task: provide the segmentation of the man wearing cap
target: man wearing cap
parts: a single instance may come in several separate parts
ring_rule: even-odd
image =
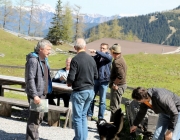
[[[110,99],[110,106],[111,114],[110,121],[113,122],[114,122],[114,115],[115,113],[120,107],[122,96],[122,95],[127,87],[126,83],[126,79],[127,67],[126,63],[121,53],[121,46],[119,44],[115,44],[109,49],[111,52],[111,54],[114,59],[112,63],[112,67],[111,71],[110,80],[109,86],[111,90]]]
[[[100,51],[94,50],[95,49],[90,49],[88,50],[92,53],[95,53],[94,59],[96,62],[98,72],[98,76],[99,75],[97,80],[95,80],[94,90],[95,94],[94,99],[99,91],[99,99],[100,97],[99,108],[98,119],[104,119],[104,114],[106,107],[106,94],[110,77],[111,67],[112,60],[112,56],[110,55],[108,51],[108,47],[109,45],[105,43],[102,43],[100,46]],[[88,110],[87,117],[88,115],[88,120],[91,120],[93,115],[94,109],[94,100],[93,100],[90,105],[89,109]]]

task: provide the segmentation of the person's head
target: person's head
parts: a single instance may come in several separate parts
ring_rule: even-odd
[[[43,39],[44,40],[40,40],[37,44],[34,49],[35,53],[36,53],[41,57],[39,58],[44,59],[45,57],[49,57],[48,56],[51,52],[52,43],[51,45],[50,41]]]
[[[86,45],[86,43],[84,39],[82,38],[78,38],[75,43],[74,46],[74,47],[77,52],[81,51],[85,51]]]
[[[69,57],[66,59],[66,70],[69,70],[70,68],[71,59],[73,58]]]
[[[111,54],[113,57],[114,58],[115,58],[120,55],[121,55],[121,48],[120,44],[116,44],[118,43],[115,44],[111,47],[109,49],[111,53]]]
[[[108,52],[109,46],[108,44],[104,43],[103,42],[100,46],[100,51],[105,53]]]
[[[148,94],[147,89],[146,89],[142,87],[139,87],[135,88],[132,92],[132,99],[133,99],[139,102],[144,102],[144,100],[148,100],[149,99],[149,95]]]

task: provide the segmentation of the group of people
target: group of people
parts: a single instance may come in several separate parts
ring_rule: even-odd
[[[72,114],[73,125],[75,132],[75,136],[72,140],[86,140],[88,136],[87,119],[92,119],[94,108],[94,100],[98,92],[100,97],[98,119],[103,119],[106,106],[106,95],[108,84],[111,91],[110,102],[110,108],[111,114],[110,121],[113,122],[115,113],[120,107],[122,96],[127,87],[126,83],[127,65],[121,53],[121,47],[119,44],[115,44],[109,48],[108,44],[104,43],[100,44],[100,51],[92,49],[88,50],[96,55],[92,57],[86,53],[86,43],[84,39],[78,38],[75,43],[74,48],[78,54],[67,62],[71,65],[59,71],[65,73],[63,74],[57,73],[54,79],[65,83],[73,89],[71,96],[73,116]],[[180,97],[165,89],[152,88],[148,89],[138,87],[132,91],[132,98],[141,103],[141,108],[129,132],[134,132],[145,115],[148,108],[153,109],[156,113],[160,113],[156,130],[154,134],[153,140],[163,140],[164,136],[166,140],[179,140],[180,136]],[[34,99],[34,103],[39,104],[41,99],[47,98],[47,97],[52,91],[52,83],[50,75],[50,70],[47,58],[50,53],[52,44],[47,40],[40,40],[37,45],[34,52],[27,55],[27,59],[25,73],[26,91],[28,98]],[[39,112],[29,111],[29,118],[27,123],[26,140],[38,140],[39,138],[38,128],[43,119],[43,113]]]

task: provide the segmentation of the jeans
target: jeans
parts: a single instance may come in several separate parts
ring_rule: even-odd
[[[98,119],[102,119],[104,118],[104,114],[106,107],[106,95],[108,84],[108,82],[99,82],[99,80],[95,80],[94,90],[95,94],[94,98],[90,104],[90,106],[88,110],[87,116],[91,117],[93,116],[94,108],[94,100],[98,92],[99,92],[99,99],[100,97],[99,108]]]
[[[159,114],[159,117],[155,132],[154,133],[153,139],[151,140],[164,140],[164,135],[168,128],[168,124],[170,120],[170,117],[168,115],[164,114]],[[177,123],[174,129],[172,137],[172,140],[179,140],[180,138],[180,113],[179,111]]]
[[[74,90],[71,96],[72,104],[72,110],[73,114],[72,116],[73,124],[75,132],[75,136],[73,140],[86,140],[88,136],[87,119],[87,111],[91,101],[93,100],[94,95],[94,91],[93,89],[91,90],[75,91]]]

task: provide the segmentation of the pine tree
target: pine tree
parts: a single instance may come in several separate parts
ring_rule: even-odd
[[[90,33],[89,42],[93,42],[94,40],[98,39],[96,35],[96,28],[94,27],[91,31]]]
[[[110,31],[110,27],[107,23],[103,23],[102,27],[102,31],[104,36],[102,37],[109,37]]]
[[[62,31],[62,8],[61,4],[62,4],[61,0],[58,0],[57,2],[56,9],[56,13],[55,13],[53,18],[52,19],[53,21],[51,22],[52,26],[53,27],[49,28],[49,30],[48,34],[46,38],[54,44],[56,45],[60,42],[58,41],[62,41],[63,32]]]
[[[112,23],[111,27],[111,31],[110,36],[112,38],[118,39],[122,39],[123,37],[123,33],[121,33],[123,28],[120,26],[119,26],[117,18],[115,18]]]
[[[100,39],[104,37],[103,29],[103,25],[101,23],[98,27],[98,39]]]
[[[140,42],[140,40],[136,35],[135,36],[131,30],[130,30],[127,35],[125,35],[123,39],[126,40],[132,41],[136,41]]]

